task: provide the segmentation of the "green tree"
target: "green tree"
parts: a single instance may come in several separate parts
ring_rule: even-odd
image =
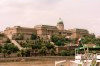
[[[70,50],[69,53],[72,57],[73,56],[75,55],[75,50]]]
[[[17,34],[12,36],[13,39],[16,40],[23,40],[24,38],[24,34],[23,33],[19,33]]]
[[[24,57],[26,57],[26,50],[23,49],[19,52],[21,52],[21,56]]]
[[[96,38],[96,40],[94,41],[97,46],[100,46],[100,38]]]
[[[17,53],[15,52],[19,51],[17,47],[10,43],[7,43],[3,45],[2,48],[2,52],[4,55],[5,58],[6,56],[5,57],[6,54],[9,55],[12,53]]]
[[[37,35],[33,33],[32,32],[31,39],[32,40],[36,40],[37,39]]]
[[[52,44],[48,42],[44,45],[48,48],[46,49],[55,49],[55,46]]]
[[[30,57],[30,55],[31,49],[28,48],[26,49],[21,50],[21,53],[22,57]]]
[[[2,51],[4,58],[6,57],[7,51],[7,50],[3,48]]]
[[[96,38],[95,37],[95,36],[88,35],[90,36],[85,36],[81,39],[81,43],[84,44],[88,44],[95,43]]]
[[[52,35],[51,40],[53,42],[58,46],[64,46],[64,44],[66,41],[66,40],[65,36],[64,36],[60,34],[56,35]]]
[[[22,57],[21,51],[18,51],[17,54],[18,57]]]
[[[50,49],[50,55],[55,55],[55,49],[51,48],[53,49]]]
[[[2,51],[2,46],[0,44],[0,54]]]
[[[64,50],[63,49],[60,53],[61,56],[67,56],[69,52],[68,52]]]
[[[46,56],[47,52],[47,47],[45,46],[43,46],[39,51],[40,54]]]

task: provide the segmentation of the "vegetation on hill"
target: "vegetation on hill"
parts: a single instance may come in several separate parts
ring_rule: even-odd
[[[55,45],[60,46],[64,46],[66,41],[66,39],[64,35],[59,34],[57,35],[52,35],[51,39],[52,43],[53,41]]]
[[[35,34],[33,33],[30,38],[31,39],[25,40],[24,39],[24,35],[22,34],[18,34],[13,36],[13,39],[17,41],[23,48],[26,48],[22,50],[18,50],[18,48],[11,43],[9,39],[5,40],[3,45],[0,45],[0,53],[2,53],[5,58],[7,55],[10,56],[10,54],[15,53],[17,53],[17,56],[20,57],[25,57],[34,56],[32,55],[37,56],[49,56],[47,55],[52,56],[58,55],[63,56],[67,56],[74,55],[75,53],[75,51],[73,50],[64,50],[60,51],[57,55],[56,50],[56,46],[68,46],[68,44],[76,44],[79,39],[80,38],[72,38],[74,39],[70,38],[66,38],[66,36],[60,34],[56,34],[52,35],[49,41],[45,40],[44,39],[39,37]],[[96,38],[95,35],[90,35],[86,36],[83,36],[79,42],[79,47],[81,47],[85,44],[94,44],[98,46],[100,46],[100,38]]]
[[[81,41],[80,39],[80,44],[84,44],[82,45],[87,44],[94,44],[98,46],[100,46],[100,38],[96,38],[95,35],[91,35],[87,36],[82,37]]]
[[[1,46],[0,47],[0,52],[3,53],[3,56],[6,57],[6,55],[10,55],[12,53],[16,53],[18,50],[19,52],[18,48],[11,43],[7,43]]]

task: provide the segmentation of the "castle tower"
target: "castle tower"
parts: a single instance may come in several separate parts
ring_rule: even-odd
[[[59,20],[57,24],[58,31],[59,30],[64,30],[64,26],[63,22],[61,18],[59,18]]]

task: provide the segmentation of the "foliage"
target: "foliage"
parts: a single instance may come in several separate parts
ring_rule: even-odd
[[[50,55],[53,55],[51,56],[55,55],[55,49],[51,48],[53,49],[50,49]]]
[[[26,43],[21,43],[21,46],[25,48],[30,48],[31,47],[31,43],[30,43],[24,42]]]
[[[6,54],[9,55],[12,53],[16,53],[18,50],[18,48],[12,44],[11,43],[7,43],[3,45],[2,48],[1,52],[4,54],[4,58]]]
[[[100,46],[100,38],[96,38],[96,40],[94,41],[97,46]]]
[[[100,38],[97,38],[93,35],[89,35],[91,36],[85,36],[81,39],[80,44],[97,44],[95,45],[100,46]]]
[[[7,50],[3,48],[2,51],[4,57],[6,57],[7,51]]]
[[[53,44],[49,43],[46,43],[47,50],[48,49],[54,49],[55,48]]]
[[[15,40],[23,40],[24,38],[24,34],[20,33],[19,33],[15,35],[14,34],[12,38]]]
[[[19,53],[21,53],[22,58],[23,57],[30,57],[30,54],[31,50],[29,49],[22,49]],[[19,55],[20,55],[20,54],[19,54]]]
[[[66,40],[65,36],[64,36],[60,34],[56,35],[52,35],[51,40],[53,42],[58,46],[64,46],[64,44],[66,41]]]
[[[37,35],[33,33],[31,36],[31,40],[36,40],[37,39]]]
[[[61,56],[66,56],[75,55],[75,51],[73,50],[62,50],[60,53]]]
[[[93,43],[94,44],[96,39],[95,36],[88,35],[90,36],[85,36],[81,39],[81,43],[84,44],[89,44]]]
[[[38,53],[43,56],[44,55],[48,54],[52,55],[55,54],[55,46],[49,42],[46,42],[42,40],[39,39],[35,41],[34,44],[31,45],[32,47],[33,52]]]
[[[6,43],[5,45],[4,43],[3,49],[10,50],[12,53],[16,53],[18,50],[18,48],[11,43]]]
[[[2,51],[2,46],[0,44],[0,54]]]
[[[63,49],[60,53],[61,56],[67,56],[69,52],[64,50]]]
[[[46,55],[47,53],[47,48],[48,47],[44,46],[39,50],[39,53],[42,55]]]
[[[17,54],[18,57],[21,57],[22,56],[21,51],[18,51]]]

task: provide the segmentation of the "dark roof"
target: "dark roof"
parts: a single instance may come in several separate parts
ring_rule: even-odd
[[[61,22],[58,22],[58,24],[63,24],[62,20]]]

